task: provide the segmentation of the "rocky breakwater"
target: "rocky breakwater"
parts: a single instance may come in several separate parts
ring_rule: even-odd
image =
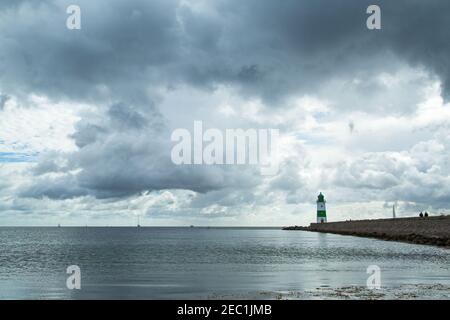
[[[319,223],[313,223],[308,227],[300,227],[296,226],[283,228],[283,230],[298,230],[356,236],[376,238],[384,240],[395,241],[450,247],[450,216],[439,216],[423,218],[416,217],[412,218],[381,219],[369,220],[353,220],[337,222]]]

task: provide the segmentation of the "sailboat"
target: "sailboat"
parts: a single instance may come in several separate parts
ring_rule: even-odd
[[[140,217],[138,214],[138,219],[137,228],[140,228],[141,227],[140,222]]]
[[[395,219],[396,218],[395,205],[393,205],[393,219]]]

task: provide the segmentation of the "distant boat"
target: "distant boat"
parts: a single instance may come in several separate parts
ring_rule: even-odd
[[[138,219],[137,228],[140,228],[141,227],[140,222],[140,218],[138,215]]]
[[[62,227],[60,226],[62,225],[58,224],[58,228]]]
[[[190,228],[194,228],[194,225],[190,225]]]

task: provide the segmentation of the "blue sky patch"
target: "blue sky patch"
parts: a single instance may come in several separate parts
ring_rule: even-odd
[[[34,162],[36,159],[37,154],[20,153],[10,152],[0,152],[0,163],[9,163]]]

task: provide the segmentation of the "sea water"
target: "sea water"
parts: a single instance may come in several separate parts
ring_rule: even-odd
[[[192,299],[225,298],[276,298],[278,293],[282,297],[319,299],[330,297],[330,292],[342,292],[342,288],[365,288],[369,275],[367,271],[370,266],[379,266],[381,286],[385,289],[407,287],[413,292],[417,285],[441,286],[437,298],[450,298],[450,250],[431,246],[418,245],[347,236],[299,231],[284,231],[279,228],[203,228],[113,227],[2,227],[0,231],[0,299]],[[73,265],[79,266],[81,289],[70,290],[66,285],[68,267]]]

